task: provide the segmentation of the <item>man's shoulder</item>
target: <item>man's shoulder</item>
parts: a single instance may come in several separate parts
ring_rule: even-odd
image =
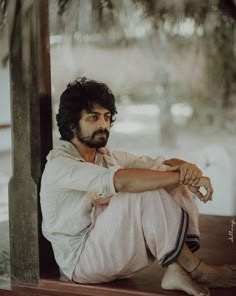
[[[77,161],[83,160],[82,156],[79,153],[76,149],[73,144],[67,141],[63,141],[61,140],[57,146],[50,151],[47,157],[47,162],[54,162],[63,159],[65,159]]]
[[[43,173],[43,179],[47,180],[47,184],[51,184],[52,183],[56,180],[58,180],[64,176],[68,172],[75,167],[79,169],[79,165],[80,163],[81,165],[82,161],[78,156],[72,154],[58,146],[50,151],[47,157],[47,161]]]
[[[57,148],[52,149],[49,153],[47,157],[47,161],[45,167],[45,171],[51,175],[58,174],[59,171],[65,171],[75,166],[76,164],[76,166],[82,162],[82,161],[79,157],[69,153],[66,151],[61,150]]]

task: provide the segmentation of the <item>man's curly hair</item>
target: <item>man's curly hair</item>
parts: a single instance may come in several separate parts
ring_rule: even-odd
[[[67,87],[61,95],[60,100],[59,111],[56,117],[57,123],[62,140],[70,141],[74,135],[72,131],[74,128],[78,126],[81,116],[81,112],[84,110],[88,112],[92,111],[95,104],[99,104],[104,108],[109,110],[111,113],[111,125],[115,119],[114,117],[117,112],[115,104],[115,98],[113,94],[106,84],[98,82],[94,80],[90,80],[85,77],[80,77],[82,78],[78,78],[73,82],[68,84]]]

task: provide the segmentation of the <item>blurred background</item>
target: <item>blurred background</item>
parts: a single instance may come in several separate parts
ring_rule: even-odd
[[[211,177],[214,189],[214,201],[208,204],[201,204],[196,200],[201,213],[208,214],[232,216],[236,215],[236,28],[236,0],[213,0],[207,1],[177,0],[49,0],[50,20],[51,75],[53,118],[53,139],[56,146],[59,138],[55,120],[61,93],[71,81],[80,76],[84,76],[107,83],[116,96],[118,112],[117,119],[111,131],[110,147],[117,150],[123,150],[139,155],[143,154],[153,156],[178,157],[197,164],[205,174]],[[7,250],[8,239],[7,235],[8,221],[8,191],[7,186],[11,173],[11,129],[9,77],[7,13],[7,1],[0,0],[0,7],[0,192],[0,232]],[[2,254],[5,260],[0,260],[0,275],[8,270],[7,255]]]

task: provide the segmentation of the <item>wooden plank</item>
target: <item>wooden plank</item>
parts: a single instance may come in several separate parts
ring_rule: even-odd
[[[200,257],[204,259],[207,263],[214,264],[225,264],[223,263],[232,264],[236,264],[236,227],[233,223],[234,220],[236,224],[236,217],[231,216],[201,215],[200,218],[200,228],[201,234],[200,239],[201,247],[197,254]],[[232,236],[229,234],[233,226],[233,231]],[[233,236],[233,241],[229,239]]]
[[[11,126],[11,124],[6,123],[4,124],[0,124],[0,129],[4,129],[12,127]]]
[[[11,277],[13,282],[37,283],[40,275],[39,250],[38,203],[39,183],[45,156],[52,146],[51,115],[50,76],[49,49],[49,43],[48,34],[44,35],[48,28],[47,20],[48,10],[48,0],[17,0],[9,2],[9,20],[11,36],[10,37],[10,60],[12,131],[13,155],[13,176],[10,181],[9,186],[9,215],[10,233]],[[47,127],[45,130],[45,117],[47,123]],[[45,112],[45,116],[41,114]]]

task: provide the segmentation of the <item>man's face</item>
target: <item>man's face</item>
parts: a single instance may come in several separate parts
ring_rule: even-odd
[[[78,125],[75,129],[75,135],[80,142],[86,145],[91,148],[100,148],[106,146],[109,137],[109,133],[111,121],[111,112],[99,105],[94,105],[93,111],[89,112],[83,110],[81,114],[81,118]]]

